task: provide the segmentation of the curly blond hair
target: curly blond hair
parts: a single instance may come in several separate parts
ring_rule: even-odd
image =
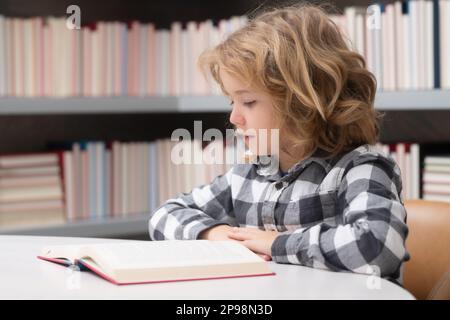
[[[248,24],[231,34],[222,43],[202,53],[199,60],[199,66],[207,75],[209,72],[225,93],[219,74],[221,68],[252,86],[261,90],[271,96],[281,135],[289,140],[290,148],[298,147],[306,154],[310,154],[319,147],[328,152],[331,157],[365,143],[374,144],[378,142],[380,113],[375,110],[374,103],[377,83],[373,74],[367,70],[363,56],[349,48],[347,39],[322,6],[302,3],[298,5],[281,8],[270,9],[251,19]]]

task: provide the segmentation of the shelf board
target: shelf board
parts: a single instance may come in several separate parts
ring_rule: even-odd
[[[137,215],[130,215],[129,217],[119,218],[101,218],[94,220],[89,220],[63,224],[46,226],[0,230],[0,235],[24,235],[47,236],[59,236],[82,237],[113,238],[129,237],[135,235],[139,235],[148,234],[148,224],[149,214],[141,214]]]
[[[44,97],[30,98],[0,97],[0,115],[61,114],[74,114],[147,113],[180,113],[215,112],[231,112],[231,107],[227,98],[219,95],[209,96],[166,96],[144,97],[84,97],[50,98]],[[450,90],[424,90],[420,91],[381,91],[376,94],[375,105],[378,110],[450,110]]]
[[[422,90],[418,91],[390,91],[378,92],[376,96],[375,103],[376,108],[380,110],[402,110],[406,111],[413,110],[450,110],[450,90]]]
[[[22,97],[18,98],[12,97],[6,97],[0,98],[0,115],[61,114],[133,113],[167,113],[200,112],[226,112],[231,111],[228,101],[224,96],[158,96],[156,97],[82,97],[50,98],[44,97],[28,98]]]

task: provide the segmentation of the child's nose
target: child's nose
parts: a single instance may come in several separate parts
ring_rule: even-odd
[[[236,126],[241,126],[241,127],[245,124],[245,120],[244,118],[239,112],[236,107],[233,107],[232,111],[229,118],[231,123]]]

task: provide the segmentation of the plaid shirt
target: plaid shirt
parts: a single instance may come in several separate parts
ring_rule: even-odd
[[[297,163],[284,175],[279,171],[266,174],[261,164],[238,164],[225,174],[214,179],[211,184],[195,188],[189,193],[168,201],[150,215],[149,226],[150,237],[154,240],[177,239],[197,239],[200,233],[206,229],[221,224],[244,227],[256,227],[263,230],[276,230],[281,233],[275,240],[271,248],[272,258],[275,262],[296,264],[325,269],[378,275],[398,283],[402,283],[401,271],[402,263],[410,258],[404,246],[408,230],[406,224],[406,213],[401,195],[402,184],[399,167],[391,157],[382,153],[376,146],[365,144],[337,158],[325,159],[320,148],[312,156]]]

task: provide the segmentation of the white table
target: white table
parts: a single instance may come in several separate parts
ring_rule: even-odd
[[[273,276],[256,277],[149,284],[116,286],[89,272],[78,272],[62,266],[41,260],[36,257],[43,246],[47,245],[123,241],[127,240],[54,237],[12,236],[0,236],[0,299],[195,299],[209,300],[214,299],[240,300],[245,299],[253,300],[300,299],[415,299],[408,291],[386,280],[375,277],[346,273],[337,273],[293,265],[278,264],[271,262],[270,267],[277,274]]]

